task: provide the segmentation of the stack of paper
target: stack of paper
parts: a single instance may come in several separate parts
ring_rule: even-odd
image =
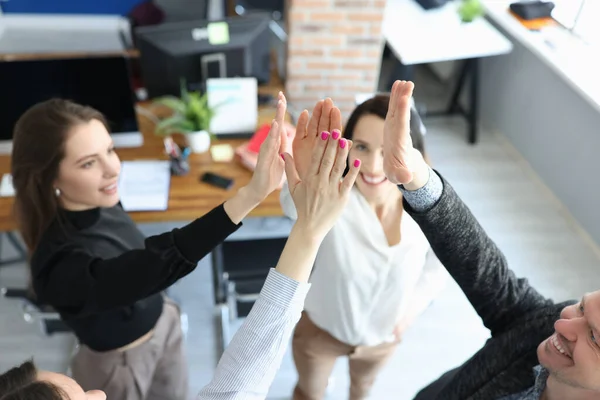
[[[121,203],[125,211],[162,211],[168,209],[168,204],[170,185],[170,162],[158,160],[145,160],[143,161],[127,161],[122,163],[119,185],[119,190]]]
[[[15,191],[12,182],[12,175],[7,173],[2,175],[2,179],[0,185],[0,196],[3,197],[11,197],[15,195]]]

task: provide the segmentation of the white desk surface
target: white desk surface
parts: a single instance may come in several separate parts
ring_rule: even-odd
[[[409,65],[487,57],[509,53],[512,49],[512,43],[484,18],[478,18],[470,23],[461,23],[457,9],[459,2],[449,2],[445,6],[431,10],[425,10],[413,0],[388,0],[385,11],[382,31],[388,45],[397,58],[405,65]]]
[[[596,76],[600,70],[600,62],[597,56],[598,52],[597,47],[584,42],[560,27],[544,29],[540,32],[532,32],[525,28],[509,11],[510,0],[484,0],[489,18],[493,20],[519,43],[536,55],[569,84],[576,91],[594,107],[600,111],[600,82]]]
[[[39,15],[7,14],[0,16],[0,54],[46,53],[103,52],[123,52],[124,48],[121,38],[121,32],[129,39],[129,22],[125,18],[118,16],[59,15]]]

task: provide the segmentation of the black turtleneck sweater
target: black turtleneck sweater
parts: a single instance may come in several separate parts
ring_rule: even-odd
[[[81,343],[96,351],[106,351],[123,347],[144,335],[154,327],[162,311],[163,301],[160,292],[191,272],[200,260],[240,226],[233,223],[220,205],[202,217],[179,229],[145,238],[121,206],[76,212],[62,210],[44,234],[31,259],[32,281],[38,300],[54,307],[68,326],[72,328]]]

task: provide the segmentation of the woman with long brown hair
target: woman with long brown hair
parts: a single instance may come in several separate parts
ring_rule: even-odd
[[[54,307],[74,333],[81,345],[72,362],[72,374],[84,389],[102,389],[110,399],[129,400],[186,400],[188,388],[187,367],[184,353],[179,311],[173,302],[163,296],[162,291],[194,270],[200,260],[240,226],[243,218],[280,184],[285,165],[280,155],[286,139],[280,135],[286,108],[285,97],[280,93],[276,118],[270,134],[261,151],[257,167],[249,184],[228,200],[205,215],[178,229],[146,238],[119,204],[118,180],[121,165],[110,136],[107,123],[102,114],[92,108],[65,100],[55,99],[34,105],[18,121],[14,130],[12,158],[13,183],[16,191],[15,210],[19,228],[30,254],[32,288],[39,300]]]

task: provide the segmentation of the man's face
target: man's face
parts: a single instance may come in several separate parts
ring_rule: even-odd
[[[539,345],[537,353],[540,364],[550,372],[550,376],[557,381],[570,386],[596,391],[600,391],[600,290],[592,293],[585,295],[579,303],[563,308],[559,320],[555,322],[555,333]]]

